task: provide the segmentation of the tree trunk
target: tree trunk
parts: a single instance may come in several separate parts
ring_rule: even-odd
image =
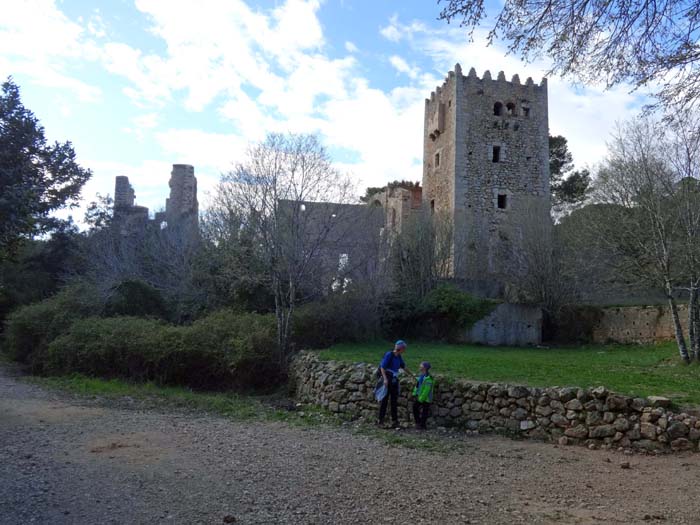
[[[666,293],[670,308],[674,327],[675,336],[679,352],[681,357],[685,363],[689,363],[690,359],[680,320],[677,306],[672,293],[672,287],[668,281],[666,284]]]
[[[689,303],[689,321],[690,325],[689,330],[692,330],[693,337],[691,340],[691,349],[692,355],[696,360],[700,361],[700,293],[697,287],[693,287],[691,290],[691,297]]]

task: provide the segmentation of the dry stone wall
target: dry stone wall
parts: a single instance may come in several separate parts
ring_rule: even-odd
[[[590,388],[560,387],[543,388],[460,380],[450,381],[438,375],[436,379],[437,385],[429,425],[450,426],[473,432],[498,432],[567,444],[580,444],[592,447],[634,449],[647,451],[676,450],[697,450],[700,439],[700,421],[697,416],[671,411],[668,399],[658,397],[634,398],[608,391],[605,387]],[[302,352],[294,360],[289,374],[298,401],[317,404],[333,412],[370,420],[376,418],[378,404],[374,399],[376,365],[343,363],[319,360],[315,352]],[[411,378],[402,378],[399,402],[399,415],[402,421],[407,421],[411,402],[409,394],[413,385]]]
[[[673,324],[669,308],[664,306],[634,306],[632,307],[614,307],[604,308],[598,321],[593,328],[593,342],[603,344],[611,342],[624,343],[652,343],[673,340],[675,336]],[[684,304],[678,306],[680,321],[685,331],[687,327],[687,308]]]

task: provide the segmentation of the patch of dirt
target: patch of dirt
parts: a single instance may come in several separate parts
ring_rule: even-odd
[[[0,503],[2,523],[119,523],[245,524],[468,523],[505,524],[700,523],[694,502],[700,494],[697,484],[700,454],[645,456],[513,440],[496,436],[464,436],[455,434],[399,432],[397,438],[414,438],[439,445],[425,449],[387,445],[383,439],[355,432],[351,426],[302,428],[279,422],[239,422],[195,412],[125,407],[117,402],[102,401],[100,406],[84,406],[96,402],[52,393],[4,372],[0,365]]]

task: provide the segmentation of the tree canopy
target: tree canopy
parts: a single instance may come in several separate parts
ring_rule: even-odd
[[[83,168],[77,163],[74,149],[70,142],[49,144],[45,138],[44,129],[32,112],[21,103],[19,88],[10,77],[2,86],[0,94],[0,257],[6,256],[16,245],[21,238],[55,229],[59,222],[50,214],[63,207],[76,205],[83,185],[91,177],[91,171]]]
[[[566,138],[560,135],[554,136],[549,135],[549,154],[550,184],[554,205],[582,203],[588,193],[591,179],[589,171],[585,169],[573,171],[574,166],[573,157],[568,148],[568,142]]]
[[[608,88],[626,81],[637,87],[650,85],[657,89],[661,103],[695,104],[700,94],[700,46],[698,42],[700,27],[700,2],[684,0],[640,0],[593,2],[586,0],[505,0],[491,27],[488,41],[501,40],[506,42],[510,51],[529,61],[544,55],[551,60],[551,72],[586,82],[603,82]],[[439,17],[447,21],[457,20],[472,33],[489,17],[484,0],[437,0],[445,4]]]

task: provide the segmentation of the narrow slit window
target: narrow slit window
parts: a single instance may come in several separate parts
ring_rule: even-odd
[[[440,153],[438,152],[439,153],[435,153],[435,167],[439,167],[440,165]]]
[[[528,107],[522,107],[523,115],[526,119],[527,118],[530,116],[530,108]]]
[[[500,162],[500,158],[501,148],[500,146],[493,146],[492,153],[492,162],[496,163]]]
[[[497,197],[497,205],[498,209],[506,209],[507,207],[507,195],[505,194],[499,194]]]
[[[496,102],[494,105],[494,107],[493,112],[495,116],[500,116],[502,115],[503,105],[501,102]]]
[[[430,201],[430,209],[431,215],[433,215],[435,210],[435,203],[434,199]]]

